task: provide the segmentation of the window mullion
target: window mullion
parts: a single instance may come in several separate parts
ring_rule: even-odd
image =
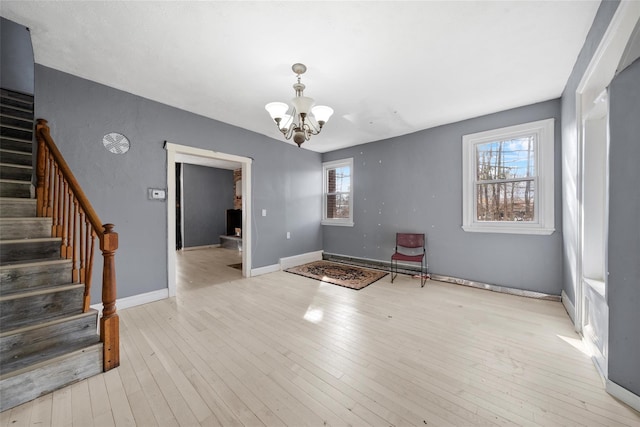
[[[507,179],[493,180],[478,180],[474,182],[477,185],[483,184],[504,183],[516,182],[531,181],[536,181],[536,177],[530,176],[532,177],[514,178]]]

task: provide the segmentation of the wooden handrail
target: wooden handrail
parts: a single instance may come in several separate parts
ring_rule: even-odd
[[[90,309],[90,296],[95,236],[99,239],[104,261],[103,271],[102,294],[103,311],[100,321],[100,340],[104,343],[103,368],[105,372],[119,365],[119,320],[116,308],[116,292],[115,253],[118,247],[118,234],[113,231],[114,225],[102,223],[50,135],[50,129],[46,120],[38,118],[35,129],[36,139],[38,143],[37,164],[36,172],[37,176],[36,198],[38,217],[52,217],[52,236],[62,238],[61,249],[61,256],[71,260],[72,268],[71,278],[74,283],[84,283],[85,287],[83,306],[84,313]]]
[[[36,124],[36,137],[39,145],[43,139],[46,144],[61,173],[63,174],[71,190],[77,198],[79,204],[87,216],[98,236],[102,235],[103,226],[97,214],[90,203],[65,160],[52,139],[50,135],[50,130],[47,120],[39,118]],[[38,161],[38,178],[40,177],[40,170],[44,175],[44,162]],[[38,160],[45,153],[41,150],[38,150]],[[38,188],[40,188],[40,178],[38,180]]]

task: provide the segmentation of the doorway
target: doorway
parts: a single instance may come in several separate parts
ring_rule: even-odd
[[[242,178],[241,182],[242,206],[242,277],[250,277],[251,271],[251,173],[252,159],[245,157],[165,142],[165,148],[167,152],[167,205],[168,225],[167,262],[168,284],[169,296],[176,296],[176,239],[177,235],[176,224],[177,187],[176,182],[176,163],[192,164],[210,167],[235,170],[240,168]]]
[[[578,134],[578,172],[577,176],[579,207],[577,211],[578,235],[578,255],[576,260],[577,282],[575,286],[576,294],[575,325],[592,355],[593,360],[603,379],[608,380],[609,319],[607,266],[609,190],[609,121],[608,88],[619,67],[628,60],[627,56],[634,50],[629,48],[633,43],[634,31],[640,17],[640,8],[637,3],[628,1],[620,3],[576,91],[576,119]]]
[[[182,173],[182,163],[176,163],[175,166],[176,197],[176,204],[175,202],[176,210],[176,250],[180,250],[183,249],[183,222],[182,199],[182,182],[183,178]]]

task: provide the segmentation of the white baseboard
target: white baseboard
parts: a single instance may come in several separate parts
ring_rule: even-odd
[[[275,264],[271,265],[258,268],[252,269],[251,270],[251,275],[252,277],[270,273],[275,272],[280,270],[280,265],[278,264]]]
[[[322,260],[323,251],[321,250],[319,251],[311,252],[297,255],[280,259],[280,267],[282,270],[307,263]]]
[[[574,305],[568,297],[564,290],[562,290],[561,295],[561,300],[563,305],[573,324],[575,325],[575,307]]]
[[[634,409],[640,412],[640,396],[635,394],[623,387],[608,379],[606,381],[606,391],[611,395],[616,398],[620,400]]]
[[[212,244],[210,245],[197,246],[187,247],[183,247],[182,250],[184,251],[197,250],[211,248],[216,248],[222,246],[219,244]]]
[[[169,296],[168,288],[158,290],[142,294],[135,295],[119,299],[116,300],[116,306],[117,310],[120,310],[168,298]],[[99,311],[99,317],[102,313],[102,303],[97,304],[91,305],[91,308],[95,309]]]

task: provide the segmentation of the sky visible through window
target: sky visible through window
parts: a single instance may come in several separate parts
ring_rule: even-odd
[[[514,139],[477,144],[476,149],[477,180],[481,181],[488,180],[522,178],[531,177],[535,175],[535,140],[534,136],[527,136]]]
[[[350,192],[350,182],[351,184],[350,175],[350,167],[346,166],[340,167],[335,169],[336,173],[336,186],[335,191],[339,193],[346,193]]]

